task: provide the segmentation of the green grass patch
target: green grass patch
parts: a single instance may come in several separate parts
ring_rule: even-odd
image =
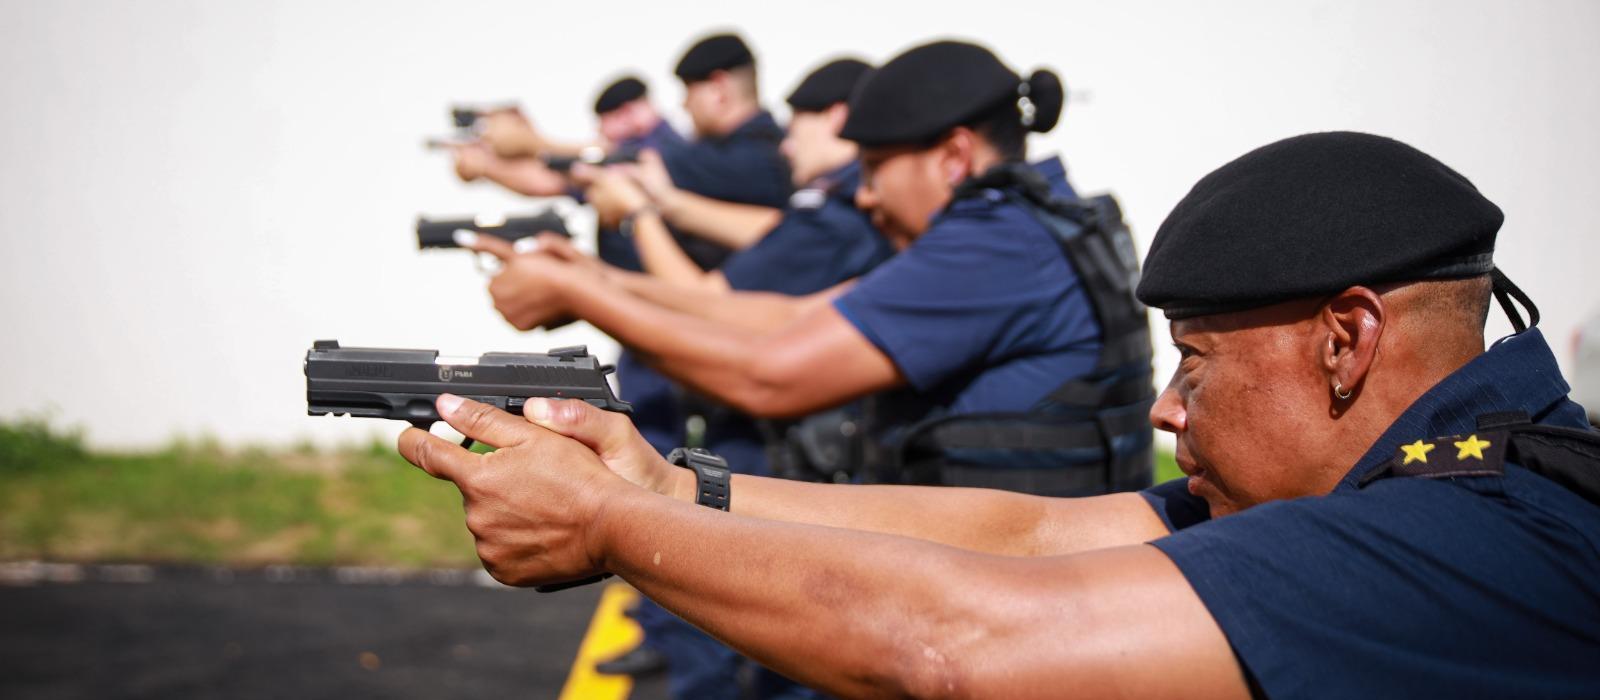
[[[1154,483],[1160,484],[1173,479],[1182,478],[1184,475],[1178,467],[1172,454],[1159,449],[1156,453],[1156,471]]]
[[[463,524],[459,493],[449,484],[428,477],[401,460],[389,444],[321,452],[304,445],[286,450],[222,450],[207,441],[175,444],[158,452],[127,454],[93,452],[83,449],[80,437],[35,420],[0,424],[0,559],[156,561],[243,564],[381,564],[411,566],[474,566],[477,562],[472,542]]]
[[[240,565],[289,564],[318,565],[351,564],[470,567],[478,564],[470,535],[464,527],[459,493],[448,483],[432,479],[403,461],[387,442],[356,449],[319,450],[307,443],[280,449],[224,449],[213,440],[184,440],[152,453],[108,453],[86,449],[80,432],[55,428],[42,416],[0,422],[0,560],[191,562]],[[1183,476],[1169,454],[1158,451],[1156,483]]]

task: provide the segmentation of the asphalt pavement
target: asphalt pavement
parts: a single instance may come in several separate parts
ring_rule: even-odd
[[[93,566],[0,564],[0,698],[434,698],[485,697],[554,698],[561,693],[600,597],[599,585],[550,594],[502,587],[478,571],[401,572],[376,569],[272,569],[238,570],[195,567]],[[646,700],[666,697],[660,680],[635,685],[631,697]]]

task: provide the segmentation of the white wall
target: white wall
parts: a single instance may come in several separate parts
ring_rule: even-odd
[[[311,340],[437,348],[458,354],[597,341],[578,328],[551,338],[514,333],[489,308],[481,280],[462,254],[417,254],[409,229],[416,213],[516,209],[520,203],[492,189],[456,183],[442,158],[419,149],[421,135],[440,132],[451,100],[522,99],[551,132],[581,137],[594,87],[621,67],[642,68],[668,105],[681,95],[668,70],[688,38],[708,28],[738,27],[759,50],[766,93],[775,105],[804,70],[829,54],[852,51],[878,61],[930,36],[957,35],[985,41],[1017,68],[1052,65],[1087,102],[1073,102],[1060,129],[1035,147],[1064,153],[1080,190],[1116,190],[1144,243],[1196,178],[1250,148],[1296,133],[1334,128],[1372,131],[1409,141],[1467,174],[1508,213],[1498,259],[1545,309],[1545,329],[1561,351],[1580,316],[1600,310],[1595,202],[1600,186],[1600,4],[1589,2],[1159,2],[982,3],[900,3],[644,3],[540,3],[514,2],[397,3],[5,2],[0,5],[0,91],[7,107],[0,116],[0,362],[0,417],[51,406],[102,445],[146,445],[180,434],[211,433],[228,440],[357,439],[399,430],[379,422],[306,418],[300,362]]]

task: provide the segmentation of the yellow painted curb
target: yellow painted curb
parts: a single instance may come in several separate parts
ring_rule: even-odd
[[[561,693],[560,700],[626,700],[632,689],[632,678],[622,675],[601,675],[594,671],[595,663],[616,656],[636,646],[642,639],[642,631],[637,624],[622,613],[639,599],[639,594],[627,584],[614,583],[606,586]]]

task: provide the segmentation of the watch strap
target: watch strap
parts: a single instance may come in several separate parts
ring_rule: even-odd
[[[719,456],[701,448],[676,448],[666,457],[670,463],[693,470],[696,476],[696,492],[695,503],[723,511],[730,511],[731,496],[730,491],[731,473],[725,460]]]

